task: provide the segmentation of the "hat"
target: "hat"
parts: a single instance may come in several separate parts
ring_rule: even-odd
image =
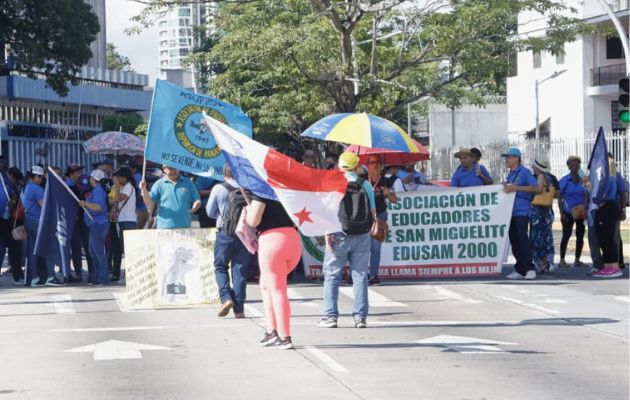
[[[550,166],[548,157],[545,155],[540,155],[535,158],[535,159],[532,165],[534,167],[538,169],[543,172],[550,172]]]
[[[121,167],[113,173],[113,176],[124,177],[128,179],[129,181],[132,177],[132,174],[130,169],[128,167],[124,166],[122,167]]]
[[[43,176],[45,174],[44,170],[41,166],[37,165],[33,165],[30,170],[31,174]]]
[[[96,180],[97,182],[105,178],[106,177],[104,172],[102,170],[96,169],[91,172],[90,177]]]
[[[481,152],[478,148],[475,147],[470,149],[471,153],[479,158],[483,157]]]
[[[522,157],[522,153],[519,148],[513,147],[511,148],[509,148],[506,152],[501,154],[501,157],[507,157],[511,156]]]
[[[355,154],[351,152],[345,152],[340,155],[339,160],[339,165],[343,170],[350,171],[355,169],[359,163],[359,157]]]
[[[114,165],[114,161],[111,159],[105,158],[107,159],[105,159],[100,163],[103,164],[112,166]]]
[[[471,149],[467,148],[460,148],[460,150],[454,154],[454,158],[459,158],[463,156],[468,156],[473,155]]]
[[[70,164],[66,169],[66,173],[64,173],[68,176],[72,173],[85,169],[85,167],[77,164]]]
[[[570,156],[567,160],[567,165],[574,161],[576,161],[580,163],[582,162],[580,157],[578,156],[572,155],[574,156]]]

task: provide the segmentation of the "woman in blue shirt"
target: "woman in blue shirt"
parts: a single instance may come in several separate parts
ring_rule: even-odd
[[[574,266],[579,267],[584,265],[580,260],[581,253],[583,248],[583,242],[585,231],[584,219],[586,216],[586,208],[588,200],[587,190],[580,175],[581,158],[577,156],[572,156],[568,158],[567,163],[570,173],[563,177],[559,183],[559,189],[558,204],[561,211],[561,219],[563,231],[560,246],[560,258],[559,267],[567,267],[569,266],[565,259],[568,242],[573,232],[574,223],[576,227],[576,246]]]
[[[47,283],[48,272],[45,259],[34,254],[35,243],[37,235],[39,221],[41,214],[44,196],[44,190],[41,185],[44,177],[44,168],[38,165],[32,166],[27,175],[27,183],[21,195],[21,199],[25,212],[25,218],[24,225],[27,233],[26,248],[26,258],[27,260],[25,285],[28,286],[35,284],[43,285]]]
[[[595,227],[598,241],[602,251],[602,257],[604,265],[603,269],[593,274],[594,277],[603,278],[614,278],[622,276],[622,271],[619,267],[619,248],[618,250],[619,241],[615,237],[617,225],[620,218],[619,205],[616,174],[617,176],[616,164],[614,159],[609,158],[609,175],[603,202],[599,206],[595,215]]]
[[[109,229],[108,211],[107,204],[107,195],[100,182],[106,178],[104,172],[100,170],[93,170],[90,176],[90,184],[92,191],[88,196],[86,193],[86,201],[80,201],[81,207],[85,207],[87,211],[84,216],[85,222],[89,230],[89,250],[94,262],[94,267],[88,279],[88,285],[92,284],[96,286],[101,286],[109,282],[107,259],[105,253],[105,238]]]

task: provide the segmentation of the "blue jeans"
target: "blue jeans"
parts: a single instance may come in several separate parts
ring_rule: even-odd
[[[380,263],[381,255],[381,250],[382,242],[381,242],[372,238],[371,239],[370,267],[369,273],[369,277],[377,277],[379,272]],[[387,210],[377,215],[377,218],[382,221],[387,221],[388,215]]]
[[[353,285],[354,298],[352,314],[355,320],[367,317],[369,305],[368,300],[368,274],[370,254],[370,244],[371,238],[369,233],[358,235],[346,235],[340,232],[334,234],[334,242],[332,251],[327,247],[325,253],[323,268],[324,276],[324,316],[337,318],[339,314],[338,307],[338,301],[339,287],[342,277],[345,264],[349,261]]]
[[[235,303],[234,308],[234,312],[243,312],[246,295],[247,272],[250,262],[251,256],[241,241],[237,238],[233,238],[221,231],[217,231],[214,249],[214,259],[215,277],[219,290],[220,299],[222,303],[231,300]],[[232,268],[232,287],[230,284],[230,277],[228,273],[230,261]]]
[[[41,257],[34,254],[35,245],[39,221],[38,219],[26,218],[24,225],[27,233],[26,246],[26,256],[27,260],[26,271],[26,285],[29,286],[35,277],[39,277],[39,282],[45,282],[51,272],[49,267],[48,269],[46,260]],[[49,277],[54,277],[54,265],[52,264],[53,272]]]
[[[103,223],[95,223],[89,226],[89,249],[93,264],[93,270],[89,272],[88,282],[91,282],[97,284],[105,284],[109,282],[107,259],[105,253],[105,240],[109,227],[109,222]]]

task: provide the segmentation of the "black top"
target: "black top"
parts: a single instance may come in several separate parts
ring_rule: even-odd
[[[395,177],[386,178],[383,176],[381,176],[378,181],[379,182],[373,183],[370,181],[372,184],[375,197],[376,210],[377,214],[381,214],[382,212],[387,211],[386,199],[383,193],[383,188],[391,189],[394,181],[399,178]]]
[[[260,223],[256,228],[259,233],[261,233],[273,229],[285,227],[295,227],[293,222],[282,205],[279,201],[270,200],[262,198],[256,196],[252,196],[252,199],[262,202],[266,206]]]

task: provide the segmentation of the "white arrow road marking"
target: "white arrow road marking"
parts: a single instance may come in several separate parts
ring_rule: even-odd
[[[171,348],[131,342],[127,342],[114,340],[107,341],[66,350],[66,352],[77,353],[88,353],[93,352],[93,359],[97,361],[120,359],[141,359],[142,355],[141,350],[171,350]]]
[[[391,300],[384,296],[371,289],[368,289],[368,299],[370,307],[408,307],[408,305],[403,303],[398,302]],[[354,293],[352,287],[340,287],[339,290],[342,294],[352,299],[354,298]]]
[[[287,293],[290,300],[296,301],[303,305],[311,307],[315,307],[319,306],[315,303],[315,300],[309,299],[308,299],[302,295],[295,289],[291,288],[287,288]]]
[[[324,364],[333,371],[342,373],[349,372],[346,368],[322,351],[312,346],[306,346],[305,349],[311,354],[320,360]]]
[[[504,342],[478,338],[444,335],[436,336],[416,341],[415,343],[440,346],[450,350],[468,354],[481,354],[502,353],[506,351],[494,345],[509,345],[514,346],[518,343]]]
[[[56,313],[61,314],[76,314],[76,310],[74,308],[72,301],[72,295],[57,295],[53,296],[53,300],[52,304],[54,307]]]

